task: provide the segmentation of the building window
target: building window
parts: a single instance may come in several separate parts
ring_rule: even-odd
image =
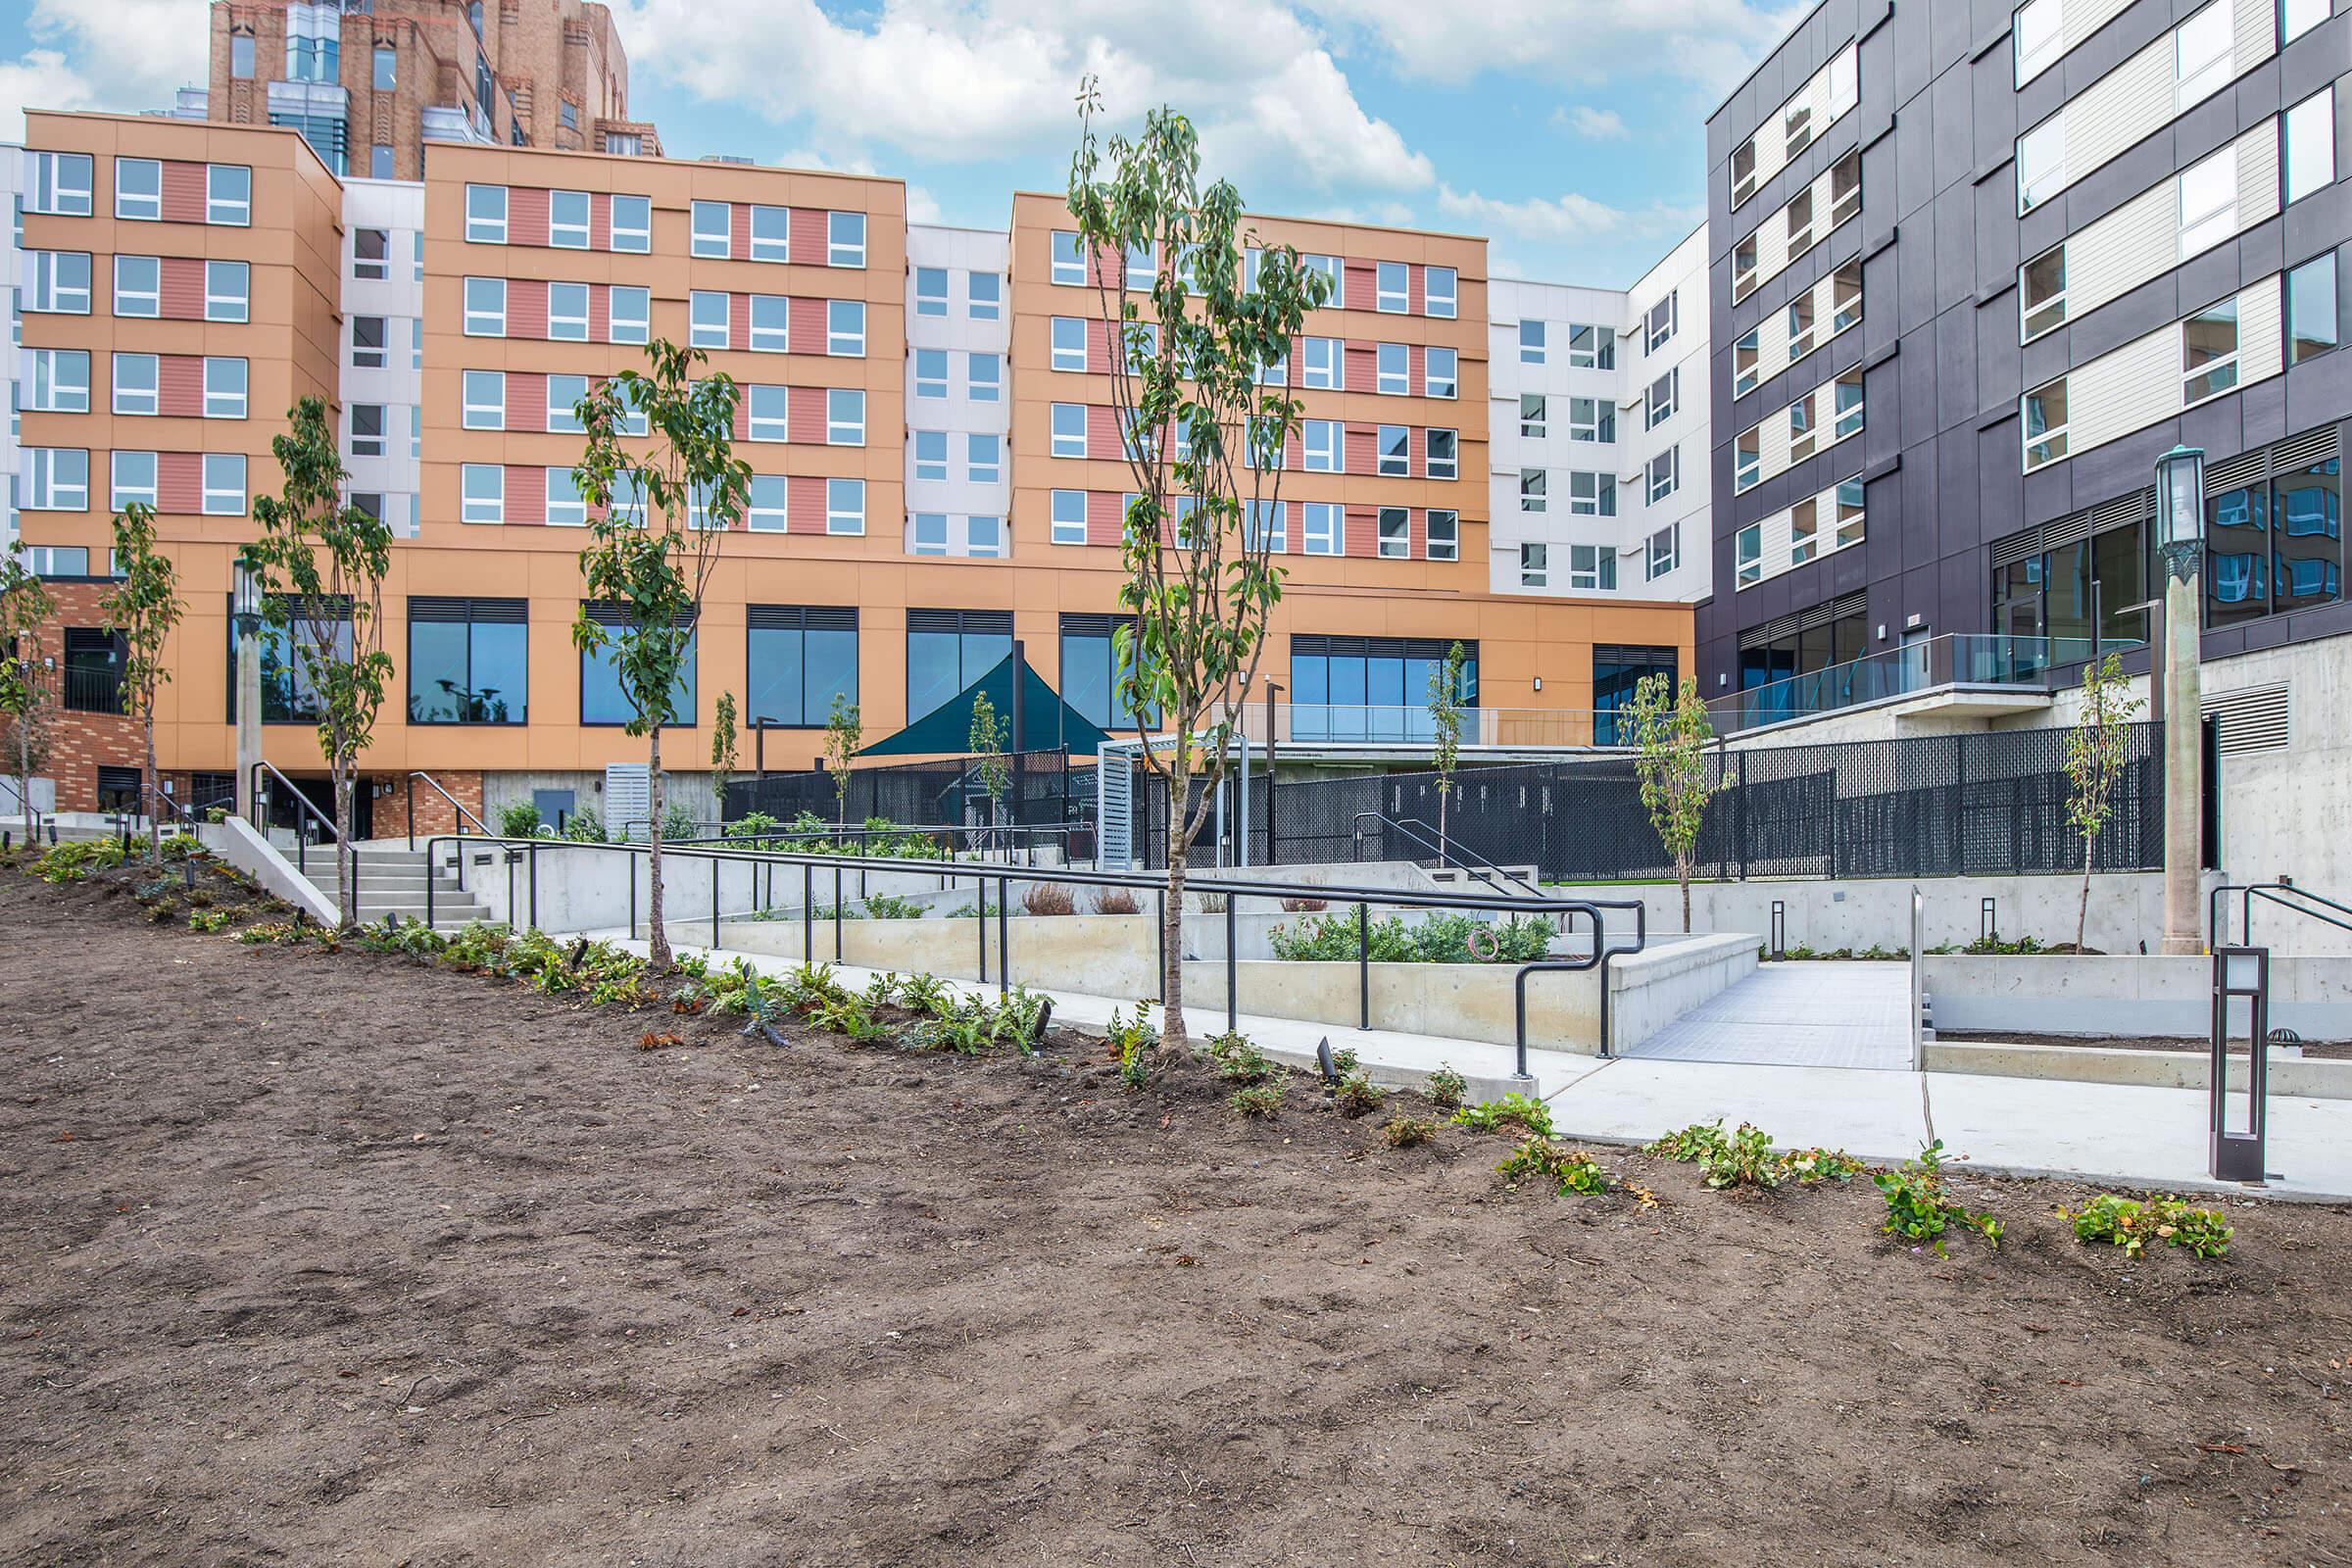
[[[1736,543],[1736,570],[1738,587],[1745,587],[1761,580],[1761,524],[1752,524],[1739,531]]]
[[[90,406],[90,354],[87,350],[36,349],[25,351],[28,363],[24,383],[28,390],[28,412],[87,413]]]
[[[729,296],[722,292],[690,290],[690,344],[697,347],[725,349],[729,346]]]
[[[1402,344],[1381,343],[1376,346],[1376,392],[1382,395],[1407,395],[1410,391],[1408,347]]]
[[[908,609],[906,614],[906,714],[911,721],[927,716],[976,682],[1011,654],[1012,628],[1010,612],[954,611]]]
[[[94,159],[89,154],[36,152],[29,153],[30,165],[25,207],[26,213],[61,216],[92,216]]]
[[[118,513],[134,504],[155,508],[158,500],[157,454],[151,451],[131,451],[118,450],[112,453],[110,508]]]
[[[2020,272],[2023,340],[2029,341],[2062,324],[2067,318],[2066,249],[2063,243],[2024,266]]]
[[[1431,318],[1453,318],[1457,317],[1457,275],[1455,268],[1434,267],[1426,268],[1424,281],[1424,314]]]
[[[865,531],[866,520],[864,480],[853,478],[828,478],[826,482],[826,533],[836,535],[862,535]]]
[[[1425,350],[1425,396],[1450,400],[1457,398],[1457,350],[1432,346]]]
[[[475,599],[412,596],[409,601],[408,721],[413,724],[521,724],[527,721],[528,649],[527,601],[519,599]]]
[[[1736,148],[1731,161],[1732,206],[1737,208],[1753,194],[1756,184],[1756,145],[1754,136],[1750,136]]]
[[[349,407],[350,452],[353,457],[382,457],[385,452],[385,406],[370,404],[354,404]]]
[[[497,337],[506,334],[506,279],[493,277],[466,277],[464,286],[464,334],[468,335]]]
[[[864,213],[833,212],[828,215],[828,266],[842,268],[863,268],[866,263],[866,219]]]
[[[396,173],[393,148],[389,145],[379,143],[369,145],[368,177],[387,180],[394,178]]]
[[[505,375],[502,371],[469,369],[463,372],[462,383],[463,400],[462,428],[499,430],[505,427]]]
[[[1409,268],[1405,263],[1384,262],[1376,263],[1376,311],[1389,314],[1406,314],[1409,310]]]
[[[1337,556],[1342,554],[1344,535],[1344,509],[1340,504],[1308,502],[1301,506],[1301,552],[1306,555]]]
[[[948,395],[948,352],[941,349],[917,349],[913,352],[914,368],[914,394],[917,399],[945,399]]]
[[[839,446],[863,446],[865,439],[865,394],[863,390],[852,388],[833,388],[826,391],[826,443]]]
[[[462,465],[462,522],[495,524],[504,522],[505,470],[500,465]]]
[[[2281,179],[2283,199],[2289,205],[2334,181],[2335,122],[2331,86],[2289,108],[2283,118]]]
[[[966,478],[968,482],[994,484],[1002,481],[1002,437],[990,432],[972,432],[966,434]]]
[[[2029,0],[2015,14],[2012,24],[2013,49],[2015,64],[2015,85],[2022,87],[2064,51],[2063,26],[2063,0]]]
[[[753,474],[747,499],[747,527],[753,531],[787,532],[789,523],[789,485],[785,475]]]
[[[1055,230],[1051,234],[1051,281],[1057,285],[1084,285],[1087,281],[1079,237],[1075,232]]]
[[[939,268],[916,268],[915,272],[915,314],[919,317],[945,318],[948,314],[949,300],[948,270]]]
[[[2230,389],[2237,384],[2238,314],[2235,297],[2220,301],[2182,322],[2183,407],[2190,406]]]
[[[1434,738],[1434,722],[1426,701],[1431,682],[1449,655],[1454,639],[1396,639],[1294,634],[1290,642],[1293,735],[1300,741],[1426,741]],[[1465,656],[1460,688],[1465,706],[1478,707],[1478,642],[1474,639],[1460,639]]]
[[[156,355],[117,352],[113,359],[113,383],[112,412],[120,416],[155,416],[160,409],[160,361]]]
[[[1002,278],[997,272],[967,272],[967,311],[970,318],[976,320],[994,320],[1002,318]]]
[[[1458,477],[1458,431],[1446,428],[1431,428],[1425,431],[1426,469],[1428,478],[1450,480]]]
[[[162,200],[162,164],[155,159],[119,158],[115,160],[116,182],[114,215],[118,220],[160,220]]]
[[[614,194],[610,197],[610,249],[619,253],[645,253],[650,251],[650,198],[645,196]]]
[[[253,34],[240,32],[231,35],[231,74],[234,79],[252,79],[255,73],[255,40]]]
[[[1002,358],[996,353],[972,353],[967,356],[967,383],[971,400],[976,403],[994,403],[1000,401],[1002,382]]]
[[[1459,559],[1459,513],[1449,509],[1433,509],[1426,513],[1426,558],[1434,562],[1451,562]]]
[[[2339,341],[2336,255],[2332,250],[2292,270],[2287,275],[2285,290],[2289,364],[2296,364],[2336,347]]]
[[[1547,427],[1546,400],[1543,395],[1522,394],[1520,398],[1520,433],[1523,438],[1540,439],[1546,437]]]
[[[1548,508],[1546,471],[1542,469],[1524,469],[1519,476],[1519,505],[1522,514],[1546,514]]]
[[[610,644],[580,653],[580,723],[589,726],[622,726],[639,720],[641,710],[621,683],[617,666],[617,650]],[[681,616],[674,624],[686,634],[678,676],[669,693],[663,723],[690,728],[696,723],[699,645],[699,630],[689,616]],[[593,603],[581,607],[589,619],[607,627],[628,627],[631,623],[627,608],[619,605]]]
[[[650,290],[644,287],[614,285],[610,288],[608,297],[609,315],[608,341],[616,344],[644,344],[648,339],[650,308]]]
[[[1341,339],[1309,337],[1298,339],[1302,384],[1306,389],[1341,390],[1343,385],[1344,345]]]
[[[1569,511],[1572,515],[1615,516],[1616,513],[1616,478],[1614,474],[1573,471],[1569,475]]]
[[[1381,425],[1376,427],[1376,472],[1382,476],[1410,476],[1409,431],[1407,427],[1399,425]]]
[[[858,699],[858,614],[855,607],[804,607],[752,605],[747,608],[747,670],[745,710],[747,723],[811,728],[823,725],[837,701],[854,707]]]
[[[1086,406],[1056,403],[1052,405],[1050,414],[1051,455],[1057,458],[1086,458],[1089,449]]]
[[[508,232],[508,189],[502,185],[467,184],[466,188],[466,237],[468,242],[506,244]]]
[[[1735,491],[1743,491],[1760,482],[1760,440],[1761,426],[1756,426],[1743,432],[1736,438],[1735,453]]]
[[[590,195],[584,191],[570,190],[552,190],[549,194],[549,244],[554,248],[588,249],[591,241]]]
[[[208,165],[207,170],[207,223],[233,226],[249,226],[251,220],[251,169],[245,166],[225,165]]]
[[[1570,398],[1570,441],[1612,443],[1616,440],[1614,401],[1603,399]]]
[[[104,627],[63,627],[60,706],[67,711],[120,714],[125,711],[122,678],[127,650],[122,636]],[[101,767],[102,776],[115,771]]]
[[[1647,540],[1646,559],[1646,579],[1654,580],[1671,572],[1679,564],[1679,523],[1653,532]]]
[[[1545,364],[1545,323],[1541,320],[1523,320],[1519,323],[1519,356],[1521,365],[1541,367]]]
[[[1548,586],[1548,545],[1540,543],[1522,543],[1519,547],[1519,585],[1526,588],[1543,588]]]
[[[160,261],[157,257],[117,255],[114,260],[114,287],[113,314],[119,318],[154,318],[160,316]]]
[[[1651,458],[1647,469],[1647,503],[1655,506],[1668,498],[1679,485],[1679,445]]]
[[[1568,362],[1572,368],[1611,369],[1615,368],[1615,329],[1611,327],[1570,323]]]
[[[384,280],[388,278],[389,231],[381,228],[358,228],[353,231],[354,277],[359,280]]]
[[[2024,466],[2029,471],[2045,464],[2063,459],[2067,454],[2067,380],[2061,378],[2026,394],[2021,405],[2025,446]]]
[[[1745,298],[1756,286],[1758,281],[1759,248],[1757,235],[1752,232],[1737,243],[1734,255],[1732,296],[1735,304]]]
[[[21,451],[24,466],[23,511],[87,512],[88,508],[89,455],[86,449],[25,448]]]
[[[2020,215],[2041,204],[2067,184],[2064,110],[2018,138],[2015,159]]]
[[[1128,667],[1117,652],[1117,632],[1124,627],[1132,633],[1133,617],[1097,614],[1063,614],[1059,618],[1061,689],[1063,701],[1088,720],[1106,730],[1133,729],[1138,721],[1124,690]]]
[[[1841,440],[1857,433],[1864,427],[1864,386],[1859,369],[1843,373],[1833,385],[1834,408],[1835,412],[1834,440]]]
[[[1053,544],[1084,545],[1087,541],[1087,520],[1088,499],[1085,491],[1057,489],[1051,492],[1050,513],[1050,537]]]
[[[351,350],[354,368],[383,368],[386,365],[386,323],[382,317],[353,317]]]
[[[833,299],[827,302],[827,355],[834,357],[864,357],[866,318],[864,301]]]
[[[1668,295],[1654,304],[1647,313],[1644,345],[1644,354],[1656,354],[1671,339],[1678,325],[1679,292],[1670,291]]]
[[[777,353],[787,352],[790,346],[790,302],[785,296],[756,295],[749,296],[747,312],[749,330],[748,348],[755,352]]]
[[[1629,728],[1622,726],[1618,715],[1631,708],[1642,680],[1662,675],[1671,688],[1678,670],[1676,650],[1669,648],[1611,646],[1604,645],[1593,649],[1592,685],[1594,716],[1594,744],[1611,746],[1632,744],[1636,739]]]
[[[749,211],[750,258],[757,262],[784,263],[790,260],[790,212],[788,208],[770,205],[753,205]]]
[[[1677,410],[1679,393],[1679,367],[1656,379],[1647,390],[1645,405],[1645,428],[1654,428],[1674,415]]]
[[[698,200],[690,203],[690,255],[697,258],[727,259],[731,256],[732,232],[731,209],[727,203]]]
[[[944,481],[949,478],[948,432],[935,430],[917,430],[912,432],[913,448],[913,477],[918,481]]]
[[[1055,317],[1051,319],[1051,367],[1054,370],[1082,372],[1087,368],[1086,321],[1079,318]]]
[[[244,454],[204,454],[200,463],[201,510],[207,515],[244,515],[247,510],[246,460]]]
[[[2231,236],[2237,230],[2237,161],[2234,149],[2227,148],[2183,172],[2178,178],[2179,257],[2185,260]]]
[[[1285,551],[1286,518],[1284,505],[1277,500],[1252,499],[1245,503],[1243,514],[1243,538],[1245,550],[1281,554]]]

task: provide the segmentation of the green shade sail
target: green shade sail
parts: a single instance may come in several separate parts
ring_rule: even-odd
[[[984,693],[994,708],[1000,724],[1009,729],[1013,721],[1014,657],[1009,654],[965,689],[894,735],[860,750],[860,758],[967,754],[975,698]],[[1022,697],[1021,732],[1013,749],[1031,753],[1067,750],[1074,756],[1094,757],[1108,737],[1103,730],[1069,706],[1023,661],[1018,666]]]

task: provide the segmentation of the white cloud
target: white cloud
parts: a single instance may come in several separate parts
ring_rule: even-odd
[[[66,49],[87,75],[96,103],[74,105],[134,112],[169,106],[178,87],[205,84],[209,76],[210,24],[207,13],[185,0],[33,0],[26,22],[27,30],[38,43]],[[70,107],[46,102],[37,89],[25,100],[34,107]]]
[[[1547,242],[1573,241],[1612,233],[1623,227],[1628,220],[1625,212],[1576,193],[1510,201],[1453,189],[1446,184],[1438,191],[1437,208],[1449,219],[1481,232],[1496,232]]]
[[[0,141],[21,143],[24,136],[24,110],[28,109],[78,110],[94,107],[94,92],[86,79],[67,66],[62,55],[51,49],[36,49],[26,52],[18,62],[0,64]]]
[[[942,209],[936,197],[923,185],[909,184],[906,190],[906,217],[911,223],[936,224],[942,221]]]
[[[1397,74],[1458,83],[1488,70],[1514,70],[1589,83],[1615,80],[1630,73],[1674,75],[1726,89],[1749,72],[1807,8],[1801,4],[1774,6],[1746,0],[1481,0],[1477,5],[1440,5],[1424,0],[1298,0],[1311,12],[1379,45]]]
[[[1596,140],[1621,139],[1629,135],[1628,127],[1616,112],[1585,105],[1555,110],[1553,120],[1556,124],[1578,135]]]
[[[1435,174],[1392,124],[1368,115],[1315,30],[1279,0],[1189,0],[1181,6],[1137,6],[1122,0],[884,0],[853,21],[836,20],[810,0],[616,0],[633,70],[676,82],[706,98],[734,102],[773,122],[803,124],[822,148],[886,147],[914,158],[958,163],[1061,150],[1075,137],[1077,84],[1088,74],[1100,75],[1105,105],[1116,122],[1132,123],[1146,107],[1173,103],[1193,116],[1207,155],[1222,167],[1272,171],[1330,191],[1426,189]]]

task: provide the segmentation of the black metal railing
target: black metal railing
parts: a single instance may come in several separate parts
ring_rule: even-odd
[[[2252,946],[2251,919],[2256,900],[2352,933],[2352,906],[2285,880],[2276,882],[2249,884],[2224,884],[2213,889],[2208,898],[2209,946],[2216,949],[2229,946],[2226,898],[2232,893],[2239,895],[2240,909],[2238,926],[2240,945]]]
[[[410,851],[416,850],[416,786],[420,781],[444,799],[452,808],[461,826],[470,823],[477,835],[490,836],[488,827],[428,773],[422,770],[412,770],[408,775],[407,806],[407,840]]]
[[[1370,819],[1388,836],[1418,852],[1412,858],[1434,858],[1442,865],[1491,884],[1510,883],[1537,897],[1544,896],[1539,885],[1467,848],[1449,834],[1443,836],[1424,822],[1414,819],[1396,819],[1374,809],[1357,812],[1353,819],[1356,848],[1355,860],[1362,861],[1366,819]]]
[[[1609,1055],[1608,965],[1611,958],[1645,948],[1647,911],[1642,901],[1603,901],[1382,888],[1218,876],[1188,882],[1187,892],[1223,897],[1225,933],[1225,1010],[1228,1031],[1239,1027],[1237,901],[1309,899],[1357,906],[1360,1029],[1370,1029],[1369,910],[1374,907],[1448,910],[1554,917],[1572,941],[1579,922],[1591,922],[1590,951],[1578,956],[1534,960],[1520,965],[1517,977],[1516,1061],[1518,1076],[1527,1078],[1526,981],[1531,973],[1601,970],[1600,1054]],[[721,867],[729,862],[747,867],[746,890],[755,907],[760,907],[761,866],[801,868],[804,961],[815,962],[816,873],[831,872],[834,962],[843,956],[842,911],[850,873],[918,871],[975,885],[979,983],[988,982],[987,889],[995,884],[999,991],[1009,992],[1012,966],[1008,913],[1011,885],[1040,883],[1153,892],[1161,974],[1166,968],[1165,882],[1150,873],[963,861],[916,863],[894,858],[840,857],[704,844],[664,848],[664,858],[709,862],[710,948],[719,951],[724,915]],[[541,857],[566,851],[629,856],[629,931],[633,939],[638,927],[638,858],[651,858],[648,846],[528,838],[498,838],[512,868],[518,855],[525,866],[528,924],[538,927],[538,863]],[[442,844],[458,845],[458,890],[464,892],[465,847],[481,842],[459,834],[428,838],[425,923],[433,924],[436,881],[430,873]],[[1607,926],[1610,911],[1632,915],[1632,942],[1611,942]]]
[[[261,760],[253,764],[253,827],[267,840],[277,799],[276,789],[280,785],[293,808],[297,868],[308,879],[307,851],[312,841],[311,827],[315,825],[335,848],[338,878],[348,874],[356,902],[358,887],[358,857],[355,849],[345,844],[333,820],[305,796],[296,785],[272,764]],[[350,862],[348,873],[343,869],[346,858]]]
[[[128,707],[121,668],[68,665],[60,672],[60,704],[65,711],[119,715],[126,712]]]

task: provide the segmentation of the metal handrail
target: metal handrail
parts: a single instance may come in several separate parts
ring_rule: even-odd
[[[264,760],[253,763],[253,797],[256,819],[252,825],[267,841],[268,825],[264,809],[264,774],[283,785],[297,808],[296,845],[298,869],[307,877],[307,836],[300,826],[305,815],[317,820],[336,846],[339,876],[342,858],[349,849],[333,821],[322,812],[276,767]],[[358,857],[354,850],[350,853],[352,889],[356,900],[358,888]]]
[[[2254,899],[2258,898],[2291,911],[2346,931],[2352,931],[2352,906],[2284,880],[2250,884],[2224,884],[2213,889],[2208,898],[2208,930],[2212,933],[2211,947],[2227,946],[2226,906],[2223,901],[2228,894],[2239,893],[2241,906],[2239,928],[2242,943],[2251,946],[2251,914]],[[2336,912],[2332,915],[2291,900],[2305,900]]]
[[[1525,973],[1602,968],[1604,1010],[1608,957],[1642,950],[1646,944],[1646,906],[1641,901],[1608,901],[1424,891],[1215,876],[1187,881],[1187,891],[1226,898],[1226,1019],[1228,1031],[1238,1028],[1238,944],[1235,940],[1235,900],[1315,898],[1358,906],[1360,1027],[1369,1028],[1368,909],[1373,906],[1559,916],[1564,926],[1581,917],[1592,920],[1593,956],[1584,960],[1531,960],[1515,980],[1522,1000],[1515,1035],[1522,1076],[1527,1046],[1523,1000]],[[905,872],[910,862],[897,858],[839,857],[790,852],[732,849],[704,844],[664,848],[665,856],[711,861],[710,918],[712,951],[718,950],[722,916],[719,866],[731,861],[752,867],[755,893],[759,866],[798,866],[804,870],[804,961],[814,961],[814,875],[821,868],[834,873],[835,958],[842,956],[841,912],[846,872]],[[979,887],[979,982],[988,980],[986,888],[996,882],[1000,992],[1010,989],[1009,888],[1015,882],[1138,889],[1165,893],[1165,878],[1152,873],[948,861],[927,863],[928,868],[954,882],[969,876]],[[537,865],[540,852],[574,851],[613,853],[650,858],[650,845],[500,837],[490,841],[527,860],[530,924],[537,928]],[[459,845],[459,890],[464,891],[464,845],[475,841],[461,835],[427,838],[426,925],[434,923],[435,879],[428,873],[442,844]],[[1607,911],[1631,911],[1636,929],[1632,946],[1610,946],[1606,935]],[[636,872],[632,863],[630,932],[635,932]]]
[[[937,845],[949,858],[958,853],[956,838],[966,840],[961,853],[985,854],[997,847],[1008,853],[1026,847],[1029,864],[1034,865],[1037,843],[1058,839],[1065,863],[1072,861],[1071,843],[1074,836],[1094,832],[1087,824],[938,824],[897,825],[887,828],[848,827],[833,829],[779,829],[739,835],[723,830],[715,835],[664,840],[664,847],[742,846],[802,842],[865,844],[871,841],[922,837]],[[1028,841],[992,846],[981,841],[998,838]],[[740,827],[742,819],[723,825],[728,829]],[[630,827],[643,819],[631,819]]]
[[[480,836],[489,836],[488,826],[470,811],[425,770],[411,770],[408,775],[410,787],[407,792],[407,837],[409,849],[413,852],[416,848],[415,811],[415,783],[420,779],[451,805],[461,822],[470,822]]]
[[[1395,819],[1376,809],[1355,812],[1351,819],[1359,861],[1364,835],[1363,821],[1369,817],[1428,852],[1443,864],[1449,863],[1456,869],[1465,872],[1484,871],[1493,873],[1493,877],[1516,884],[1539,898],[1543,895],[1540,887],[1452,839],[1439,840],[1425,822],[1414,819]],[[1457,852],[1470,857],[1476,863],[1454,858]]]

